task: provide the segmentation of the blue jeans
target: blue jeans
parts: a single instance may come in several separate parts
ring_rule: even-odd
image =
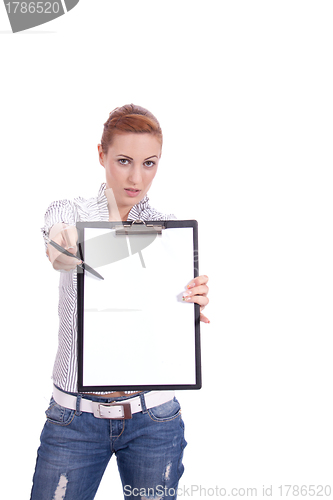
[[[52,398],[46,414],[47,419],[41,435],[41,443],[38,453],[31,496],[31,500],[90,500],[94,498],[106,467],[113,453],[116,455],[118,467],[123,487],[124,499],[141,500],[145,498],[176,499],[178,483],[184,469],[182,462],[183,451],[186,445],[183,422],[181,417],[180,406],[176,398],[168,402],[148,410],[145,409],[144,396],[142,393],[141,400],[143,412],[133,414],[132,419],[122,420],[97,419],[93,414],[67,409],[57,404]],[[134,396],[110,399],[85,395],[85,399],[102,402],[120,401]]]

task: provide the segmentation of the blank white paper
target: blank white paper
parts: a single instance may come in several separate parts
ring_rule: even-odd
[[[115,261],[98,266],[98,260],[94,246],[86,245],[85,261],[97,269],[105,280],[99,280],[86,273],[84,291],[84,323],[83,386],[195,384],[195,350],[194,305],[182,301],[182,295],[193,276],[193,228],[167,228],[144,248],[139,252],[132,253],[131,249],[137,245],[139,236],[129,236],[115,235],[115,230],[105,229],[85,228],[85,240],[105,235],[109,243],[111,256],[113,244],[123,245],[125,238],[128,255]],[[131,238],[137,238],[134,243]]]

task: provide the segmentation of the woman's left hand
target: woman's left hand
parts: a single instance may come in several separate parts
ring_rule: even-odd
[[[208,304],[209,300],[207,296],[209,289],[207,283],[209,278],[205,274],[195,278],[187,285],[187,290],[183,294],[183,300],[189,302],[196,303],[200,305],[200,320],[206,323],[210,323],[209,319],[204,315],[202,313],[203,310],[207,304]]]

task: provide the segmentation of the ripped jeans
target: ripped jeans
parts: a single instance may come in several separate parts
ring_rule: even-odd
[[[120,420],[98,419],[91,413],[79,412],[59,406],[52,398],[46,414],[47,419],[41,435],[41,442],[38,453],[31,496],[31,500],[90,500],[94,498],[106,467],[113,453],[116,457],[125,499],[133,500],[154,499],[176,499],[178,482],[183,472],[182,457],[186,442],[184,438],[184,427],[177,399],[138,413],[133,414],[132,419]],[[85,399],[101,402],[121,401],[131,396],[110,399],[85,395]],[[109,499],[113,499],[112,490]]]

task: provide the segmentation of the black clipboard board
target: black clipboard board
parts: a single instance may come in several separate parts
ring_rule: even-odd
[[[198,226],[195,220],[174,220],[166,221],[90,222],[77,222],[80,258],[103,276],[104,280],[100,280],[84,270],[77,268],[77,279],[78,309],[77,314],[78,336],[78,391],[84,392],[139,391],[152,390],[201,389],[200,308],[198,304],[183,302],[182,296],[188,282],[198,275]]]

